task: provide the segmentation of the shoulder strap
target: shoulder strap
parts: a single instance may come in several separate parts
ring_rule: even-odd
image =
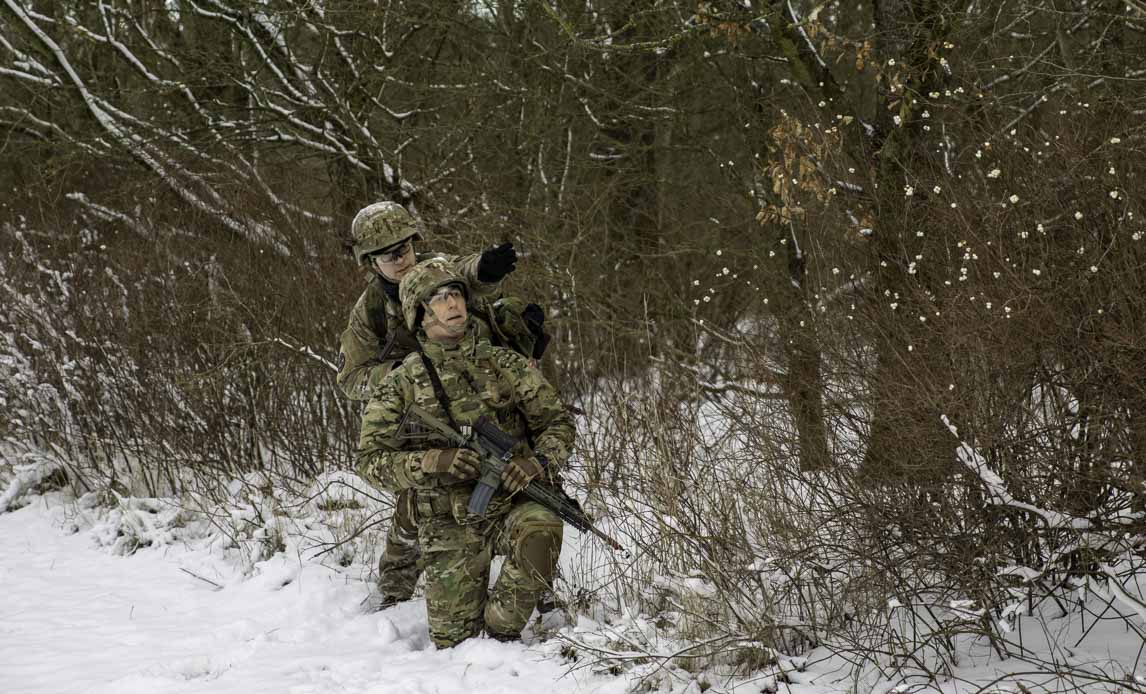
[[[387,315],[385,307],[386,296],[384,288],[378,278],[374,278],[368,290],[368,295],[366,303],[366,317],[370,328],[380,340],[389,333],[387,325]]]
[[[511,342],[502,329],[497,320],[497,317],[492,303],[488,301],[482,301],[480,309],[483,313],[483,317],[489,325],[491,336],[491,342],[494,346],[501,347],[513,347]]]
[[[449,423],[455,430],[460,432],[461,430],[453,416],[450,408],[451,402],[446,392],[435,367],[432,362],[419,343],[417,350],[431,383],[435,396],[445,413]]]
[[[395,331],[388,335],[387,340],[378,358],[379,361],[385,361],[394,347],[397,339],[397,335]]]

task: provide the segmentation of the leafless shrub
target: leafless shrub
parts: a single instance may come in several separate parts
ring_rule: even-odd
[[[466,252],[507,237],[524,256],[507,289],[546,305],[555,343],[543,367],[587,416],[571,487],[635,552],[630,562],[586,541],[561,590],[571,606],[625,627],[601,643],[576,645],[608,667],[679,665],[717,679],[775,663],[774,687],[797,655],[821,645],[851,660],[855,673],[922,687],[957,672],[969,639],[1069,686],[1138,686],[1117,674],[1015,643],[1007,629],[1045,609],[1081,616],[1096,603],[1073,599],[1079,589],[1112,598],[1140,574],[1146,424],[1142,205],[1143,17],[1139,3],[673,3],[341,4],[338,13],[287,0],[248,13],[226,2],[141,14],[137,3],[43,3],[13,0],[0,9],[0,120],[5,130],[0,283],[3,439],[56,450],[79,489],[149,496],[178,493],[242,542],[264,532],[266,552],[281,546],[274,524],[299,512],[314,479],[349,466],[358,413],[334,393],[329,366],[348,306],[361,288],[342,246],[349,215],[377,197],[403,201],[428,221],[428,246]],[[387,498],[352,508],[326,500],[336,532],[315,539],[317,550],[347,551],[386,514]],[[1120,596],[1101,612],[1137,636],[1140,623]],[[1035,509],[1087,523],[1085,528],[1050,524]],[[237,500],[251,508],[236,524],[220,509]],[[962,442],[983,462],[967,466]]]

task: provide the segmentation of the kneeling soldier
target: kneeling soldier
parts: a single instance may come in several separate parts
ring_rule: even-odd
[[[419,262],[438,256],[418,251],[414,245],[422,241],[423,225],[398,203],[385,201],[367,206],[358,212],[351,225],[356,260],[371,271],[371,280],[353,307],[346,330],[341,335],[340,368],[336,381],[346,396],[353,400],[368,401],[372,386],[380,382],[389,371],[414,349],[415,341],[404,324],[399,296],[399,282]],[[420,552],[408,497],[399,494],[395,500],[395,510],[379,564],[380,606],[385,607],[410,598],[421,570],[418,564]],[[446,258],[478,293],[492,294],[501,280],[515,268],[516,254],[509,243],[474,255]],[[474,326],[485,335],[491,334],[489,325],[480,321]]]
[[[448,647],[483,631],[500,640],[518,639],[541,594],[552,582],[561,546],[563,525],[553,512],[515,493],[542,475],[552,481],[570,457],[575,425],[553,388],[526,358],[511,350],[495,347],[475,334],[466,308],[467,284],[449,263],[436,259],[419,264],[402,279],[400,293],[403,315],[409,329],[417,335],[419,346],[376,387],[363,415],[356,470],[371,484],[395,493],[412,490],[427,583],[426,594],[430,636],[439,647]],[[412,426],[407,416],[410,405],[416,405],[460,429],[471,425],[483,415],[517,438],[532,441],[532,450],[522,444],[507,465],[500,490],[480,516],[467,513],[467,504],[479,475],[480,459],[471,449],[449,447],[437,433]],[[487,591],[490,562],[495,554],[506,557],[494,589]]]

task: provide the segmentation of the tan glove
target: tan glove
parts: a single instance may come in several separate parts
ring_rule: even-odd
[[[518,455],[511,459],[504,469],[502,480],[507,491],[512,494],[524,488],[534,479],[541,475],[544,470],[542,463],[535,457],[531,455]]]
[[[476,479],[480,472],[480,457],[476,452],[465,448],[449,448],[447,449],[433,449],[426,451],[421,460],[421,467],[425,473],[441,473],[448,474],[457,479],[462,480]]]

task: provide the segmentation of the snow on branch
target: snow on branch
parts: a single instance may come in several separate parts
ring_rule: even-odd
[[[6,49],[14,55],[16,59],[15,66],[23,70],[33,70],[43,77],[52,79],[55,84],[61,84],[53,72],[44,66],[34,57],[19,50],[2,34],[0,34],[0,46]]]
[[[1089,520],[1070,516],[1056,511],[1045,509],[1015,499],[1008,490],[1005,481],[991,469],[983,456],[961,439],[956,453],[960,461],[979,477],[995,505],[1014,507],[1029,512],[1042,519],[1050,529],[1090,530],[1092,525]],[[941,415],[942,422],[958,440],[958,429],[952,424],[946,415]]]
[[[130,230],[144,237],[150,237],[154,236],[153,230],[147,228],[137,220],[125,214],[93,202],[83,193],[73,192],[65,195],[66,198],[79,204],[95,216],[104,221],[118,222]]]
[[[16,466],[15,474],[8,482],[7,486],[0,494],[0,513],[6,513],[20,507],[25,497],[35,494],[37,490],[64,474],[64,467],[59,460],[45,454],[23,456],[30,461]]]
[[[227,0],[188,0],[174,20],[181,34],[188,20],[218,25],[233,53],[219,64],[229,94],[220,99],[216,85],[202,84],[191,56],[180,54],[158,23],[139,17],[125,3],[107,0],[55,20],[35,13],[29,0],[0,0],[28,32],[0,36],[0,76],[56,100],[78,99],[108,137],[92,140],[82,123],[48,124],[35,118],[29,105],[17,115],[12,126],[42,139],[48,132],[102,151],[105,157],[122,150],[138,161],[192,208],[202,211],[236,234],[287,252],[279,230],[296,229],[300,218],[329,223],[331,217],[285,200],[287,196],[261,172],[258,153],[278,144],[300,150],[293,157],[345,162],[373,186],[429,195],[440,178],[428,183],[406,179],[399,170],[402,142],[388,142],[375,122],[381,113],[400,123],[427,111],[422,107],[385,103],[381,90],[365,87],[363,77],[415,86],[420,90],[468,91],[488,83],[430,84],[409,82],[366,59],[347,40],[367,41],[382,49],[383,61],[394,56],[378,36],[355,29],[338,29],[321,6],[308,4],[297,14],[278,14]],[[126,98],[137,91],[103,83],[105,74],[92,74],[74,50],[93,51],[109,61],[127,66],[128,78],[151,87],[154,94],[171,97],[167,108],[147,112],[147,101]],[[209,173],[185,162],[189,159],[228,174],[230,180],[250,181],[275,220],[271,223],[244,212]],[[458,162],[446,161],[435,170],[450,172],[468,163],[463,154]],[[338,64],[334,70],[326,59],[326,43]],[[292,32],[297,26],[307,35],[299,43]],[[46,68],[33,55],[49,55]]]
[[[236,17],[239,12],[222,4],[216,0],[208,0],[211,4],[221,11],[213,12],[202,7],[192,0],[188,0],[188,4],[199,15],[228,23],[240,34],[246,38],[248,43],[259,55],[263,63],[287,92],[296,105],[317,108],[322,108],[323,104],[301,93],[267,52],[262,44],[247,26]]]
[[[87,154],[91,156],[103,156],[108,153],[104,150],[99,150],[87,143],[77,140],[56,124],[39,118],[26,109],[7,106],[0,106],[0,121],[22,129],[27,132],[42,139],[46,139],[47,135],[43,131],[50,131]]]
[[[52,87],[57,86],[57,82],[53,79],[44,78],[14,69],[0,67],[0,75],[4,75],[31,82],[44,86]]]
[[[310,358],[335,372],[339,370],[337,365],[317,353],[308,346],[304,345],[294,344],[280,337],[275,337],[272,342],[279,344]]]
[[[197,176],[179,169],[177,164],[168,158],[150,141],[131,131],[118,117],[126,115],[92,92],[59,43],[52,39],[33,19],[25,8],[14,0],[4,1],[35,37],[54,57],[80,95],[89,112],[106,132],[156,175],[193,208],[204,212],[237,234],[254,242],[267,244],[280,255],[289,255],[289,251],[273,228],[252,220],[237,219],[223,209],[221,196]],[[191,189],[182,179],[200,184],[216,204],[213,205]]]
[[[1112,597],[1135,612],[1143,622],[1146,622],[1146,604],[1141,597],[1131,594],[1122,584],[1124,577],[1119,575],[1110,565],[1102,564],[1101,570],[1108,580],[1103,585],[1092,577],[1088,578],[1088,587],[1109,603]],[[1111,597],[1105,596],[1104,587],[1110,591]]]

